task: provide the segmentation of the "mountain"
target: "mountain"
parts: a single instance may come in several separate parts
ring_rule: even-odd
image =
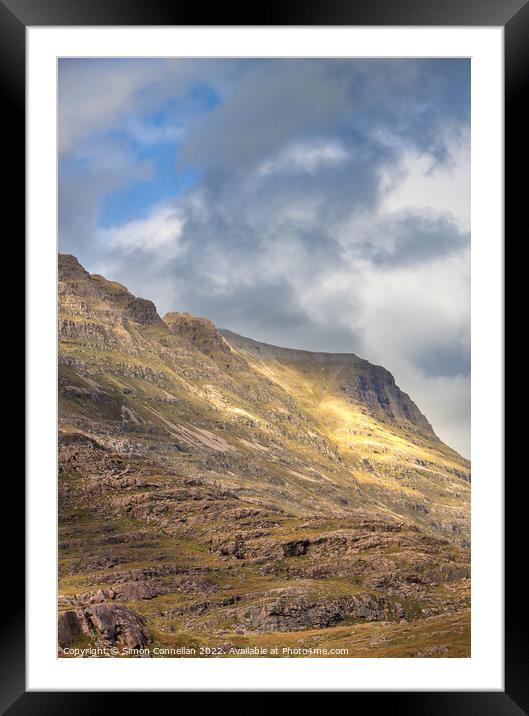
[[[245,649],[295,648],[309,639],[312,649],[344,649],[349,656],[465,656],[469,650],[469,598],[470,464],[438,439],[426,418],[385,369],[351,354],[312,353],[267,345],[218,328],[208,319],[174,311],[160,318],[152,301],[135,297],[122,285],[86,271],[72,255],[59,255],[59,640],[62,656],[75,644],[117,644],[122,648],[141,648],[191,651],[190,656],[212,655],[199,650],[214,647],[225,655],[243,655]]]

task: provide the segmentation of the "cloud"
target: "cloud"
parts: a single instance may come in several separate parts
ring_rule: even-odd
[[[189,112],[193,115],[202,105],[210,101],[213,89],[206,93],[206,83],[214,82],[218,92],[224,92],[231,79],[233,62],[227,59],[224,64],[209,60],[131,59],[84,59],[60,58],[58,75],[59,153],[62,157],[69,155],[88,139],[100,138],[109,133],[128,131],[140,141],[158,141],[161,135],[162,141],[181,132],[180,122],[161,125],[155,121],[144,122],[145,117],[164,107],[169,118],[177,114],[183,121]]]
[[[166,252],[166,256],[177,256],[180,252],[179,242],[185,222],[174,208],[167,206],[153,209],[145,219],[131,221],[122,225],[109,227],[101,231],[99,236],[100,240],[108,246],[111,251],[127,253],[136,252],[147,254],[151,253]]]
[[[256,61],[175,62],[145,69],[131,66],[125,90],[112,101],[99,98],[98,109],[67,133],[70,152],[61,189],[61,207],[68,219],[61,230],[61,249],[77,251],[88,267],[124,283],[137,294],[153,299],[160,311],[185,310],[210,317],[218,325],[264,341],[299,348],[356,353],[388,368],[429,418],[440,437],[467,455],[469,448],[469,274],[469,66],[467,61],[391,60]],[[174,175],[191,170],[195,178],[192,186],[152,205],[140,215],[106,226],[98,221],[97,203],[111,196],[116,187],[141,182],[157,187],[156,165],[150,168],[143,152],[154,145],[164,157],[171,148]],[[115,80],[110,79],[101,92],[106,95]],[[96,79],[86,83],[94,93]],[[125,68],[112,67],[117,77]]]
[[[118,142],[103,142],[96,140],[78,150],[74,161],[59,166],[59,200],[58,213],[60,244],[69,247],[69,251],[76,254],[80,260],[90,261],[98,249],[98,219],[102,201],[109,195],[127,186],[151,181],[153,177],[153,167],[151,161],[138,159],[129,149]]]
[[[430,211],[449,215],[462,232],[470,232],[470,142],[467,130],[446,138],[447,146],[450,146],[450,161],[443,164],[437,164],[429,153],[421,153],[416,150],[406,151],[402,157],[396,174],[394,167],[383,168],[381,179],[381,191],[383,198],[381,210],[387,213],[397,212],[401,210]]]
[[[347,157],[347,152],[340,144],[331,142],[316,142],[318,143],[293,144],[273,159],[265,161],[258,169],[258,173],[265,176],[271,174],[284,174],[307,173],[311,174],[318,170],[344,161]]]
[[[59,77],[59,153],[64,154],[73,151],[79,142],[102,132],[121,120],[135,98],[152,77],[151,68],[148,63],[137,62],[109,61],[94,64],[84,61],[60,60]]]
[[[182,138],[184,131],[183,127],[169,124],[163,125],[158,125],[154,123],[145,123],[134,120],[127,124],[127,129],[133,138],[140,144],[158,144],[173,143]]]
[[[469,251],[468,247],[448,257],[440,257],[411,265],[399,266],[388,272],[373,266],[363,268],[363,305],[367,318],[364,322],[364,332],[368,340],[384,349],[394,346],[400,355],[414,356],[436,346],[446,345],[448,341],[467,341],[469,337],[469,304],[466,300],[469,289]]]

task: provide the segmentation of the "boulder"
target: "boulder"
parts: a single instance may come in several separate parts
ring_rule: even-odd
[[[133,581],[114,585],[112,588],[116,599],[121,599],[125,601],[134,601],[144,599],[151,599],[157,596],[158,591],[146,581]]]
[[[90,626],[87,619],[82,610],[68,610],[59,614],[58,627],[58,642],[61,647],[66,647],[71,646],[77,638],[83,635],[88,635],[90,632]]]
[[[136,649],[144,648],[149,639],[149,635],[144,626],[144,619],[139,615],[125,607],[107,604],[92,605],[86,613],[93,626],[109,646],[121,642],[128,647]]]

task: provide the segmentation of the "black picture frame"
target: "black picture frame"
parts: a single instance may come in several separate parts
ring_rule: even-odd
[[[524,106],[529,84],[529,0],[384,0],[328,0],[324,3],[307,0],[270,2],[253,10],[220,4],[210,6],[142,0],[0,0],[0,84],[4,142],[8,155],[9,180],[6,187],[11,226],[10,239],[25,235],[25,34],[28,26],[131,25],[320,25],[405,26],[503,26],[505,42],[505,236],[510,235],[514,243],[514,229],[525,227],[526,181],[522,181],[529,151],[527,133],[529,114]],[[505,485],[505,667],[503,692],[354,692],[353,708],[367,697],[371,708],[384,708],[395,714],[439,714],[494,716],[529,714],[529,670],[527,629],[520,603],[520,559],[517,546],[525,544],[524,500],[520,496],[520,484]],[[125,693],[105,692],[25,692],[25,615],[22,586],[24,582],[24,480],[13,471],[10,486],[15,491],[4,516],[4,526],[9,539],[8,602],[1,621],[2,637],[0,641],[0,711],[15,716],[31,714],[85,714],[109,705],[122,709]],[[134,709],[147,705],[144,694],[134,693]],[[20,322],[21,312],[17,306],[16,321]]]

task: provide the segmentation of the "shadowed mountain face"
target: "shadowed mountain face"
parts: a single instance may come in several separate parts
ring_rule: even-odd
[[[79,643],[116,643],[119,647],[174,646],[199,651],[201,646],[229,648],[286,648],[306,637],[314,647],[343,646],[349,656],[465,656],[468,651],[470,484],[469,463],[440,441],[413,401],[397,387],[389,371],[349,354],[311,353],[266,345],[217,328],[208,320],[177,311],[160,318],[153,303],[133,296],[121,285],[85,271],[73,256],[59,256],[59,418],[60,648]]]

